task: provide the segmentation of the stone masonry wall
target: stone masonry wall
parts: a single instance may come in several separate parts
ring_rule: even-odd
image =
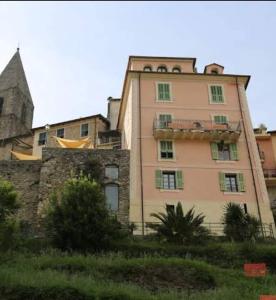
[[[90,149],[73,149],[51,148],[43,148],[43,154],[42,161],[0,161],[0,177],[1,177],[13,183],[19,195],[22,206],[19,213],[20,218],[28,222],[31,226],[33,231],[40,233],[44,231],[41,227],[40,209],[48,199],[53,190],[62,186],[65,180],[69,178],[73,172],[81,170],[89,159],[96,159],[102,166],[102,173],[104,176],[104,167],[107,165],[117,165],[119,169],[119,176],[117,181],[111,181],[105,178],[103,183],[114,183],[118,185],[119,189],[119,207],[117,215],[119,220],[123,223],[128,223],[129,207],[129,150],[114,150],[110,149],[106,150],[100,149],[96,150]]]
[[[40,161],[0,161],[0,177],[5,179],[13,183],[19,195],[19,200],[22,206],[19,212],[20,218],[28,222],[34,229],[37,225],[37,217],[38,199],[39,189],[40,173],[42,162]]]

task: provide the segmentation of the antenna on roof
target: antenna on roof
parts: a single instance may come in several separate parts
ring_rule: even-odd
[[[18,41],[17,49],[18,53],[20,49],[20,45]]]

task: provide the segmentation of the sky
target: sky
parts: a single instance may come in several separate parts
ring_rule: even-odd
[[[254,128],[263,122],[270,130],[276,130],[276,97],[274,90],[276,83],[276,3],[272,2],[115,2],[11,2],[0,1],[0,70],[2,71],[16,50],[19,44],[21,56],[35,107],[33,127],[35,127],[100,113],[106,116],[107,110],[107,98],[111,96],[116,98],[121,96],[124,77],[129,55],[196,57],[198,73],[203,71],[205,65],[215,62],[224,66],[224,73],[252,75],[247,91],[247,95]]]

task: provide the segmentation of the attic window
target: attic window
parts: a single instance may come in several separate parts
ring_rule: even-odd
[[[177,73],[181,73],[181,71],[180,67],[174,67],[172,70],[172,72]]]
[[[157,72],[167,72],[167,67],[165,66],[160,66],[157,68]]]
[[[151,66],[148,65],[144,67],[144,71],[149,72],[153,71],[152,70]]]
[[[218,74],[218,69],[216,68],[214,69],[212,69],[211,72],[213,74]]]

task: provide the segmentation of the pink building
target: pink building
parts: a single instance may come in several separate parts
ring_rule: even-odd
[[[238,203],[248,212],[255,215],[265,224],[274,224],[256,143],[250,117],[246,96],[246,89],[251,76],[224,74],[223,66],[216,64],[207,65],[202,73],[198,73],[195,68],[196,58],[153,57],[131,56],[127,66],[118,120],[118,128],[122,134],[122,147],[131,150],[130,169],[130,221],[140,223],[144,232],[146,222],[156,221],[149,214],[164,211],[167,205],[176,205],[179,200],[186,210],[194,206],[196,211],[205,214],[205,223],[221,223],[224,205],[230,201]]]

